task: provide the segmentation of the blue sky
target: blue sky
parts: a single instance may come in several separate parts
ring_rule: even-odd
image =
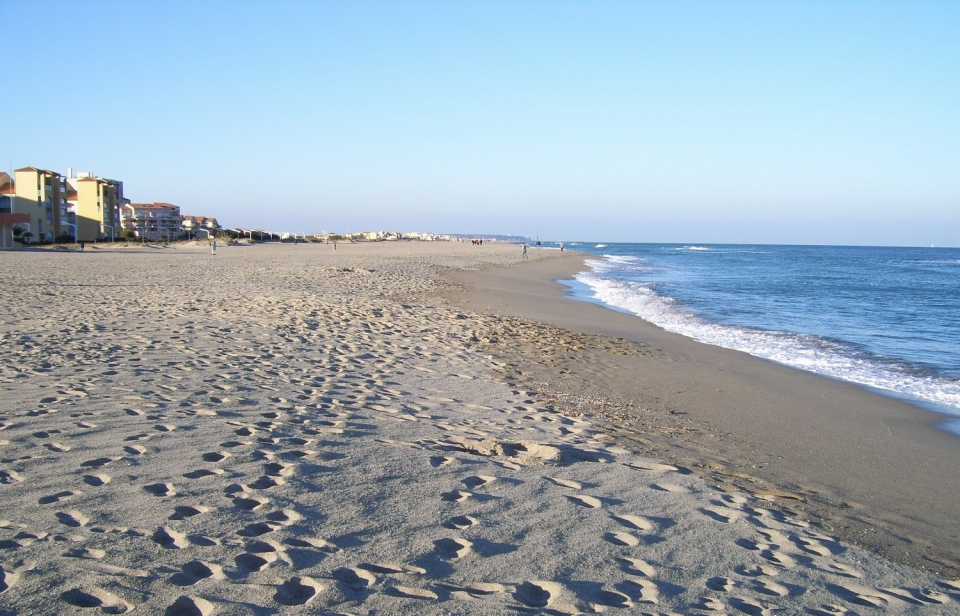
[[[39,166],[65,173],[68,166],[123,181],[129,199],[177,203],[185,213],[216,216],[223,224],[300,232],[369,230],[508,233],[570,240],[859,244],[960,246],[960,2],[854,2],[828,2],[134,2],[2,2],[0,12],[4,33],[0,63],[7,77],[0,103],[0,159],[4,167]]]

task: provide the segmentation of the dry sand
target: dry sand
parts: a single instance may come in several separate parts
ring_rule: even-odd
[[[532,322],[466,311],[445,301],[443,271],[519,262],[517,246],[405,243],[341,245],[230,246],[211,256],[205,247],[0,253],[0,388],[0,614],[141,613],[194,614],[348,613],[364,614],[641,613],[899,613],[960,614],[960,584],[887,561],[781,511],[759,496],[716,489],[691,473],[619,444],[599,421],[558,412],[535,391],[508,386],[517,376],[497,345],[523,350],[529,336],[566,336],[573,348],[625,357],[644,356],[650,349],[634,342],[555,330]],[[530,252],[534,262],[510,270],[535,269],[545,253]]]

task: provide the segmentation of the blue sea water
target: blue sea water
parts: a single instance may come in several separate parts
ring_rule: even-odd
[[[623,244],[567,243],[568,249],[595,254],[597,258],[588,260],[589,269],[569,282],[575,297],[591,300],[633,314],[667,330],[707,343],[746,352],[759,357],[878,390],[944,413],[960,416],[960,248],[837,247],[827,246]],[[960,435],[960,419],[944,426]]]

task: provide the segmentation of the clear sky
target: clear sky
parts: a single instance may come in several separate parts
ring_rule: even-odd
[[[0,68],[5,74],[0,99],[0,158],[4,167],[38,166],[65,173],[68,168],[124,181],[126,196],[137,202],[172,201],[187,214],[215,215],[222,224],[298,232],[380,230],[518,234],[568,240],[857,244],[960,246],[960,2],[809,1],[761,2],[448,1],[440,2],[23,2],[0,0]]]

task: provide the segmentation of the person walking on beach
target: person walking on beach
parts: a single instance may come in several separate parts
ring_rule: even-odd
[[[216,255],[217,241],[214,239],[211,244],[211,254]]]
[[[522,245],[522,258],[524,259],[528,259],[527,248],[527,246],[524,242]]]
[[[564,243],[560,241],[559,246],[561,253],[565,252],[564,251]]]

